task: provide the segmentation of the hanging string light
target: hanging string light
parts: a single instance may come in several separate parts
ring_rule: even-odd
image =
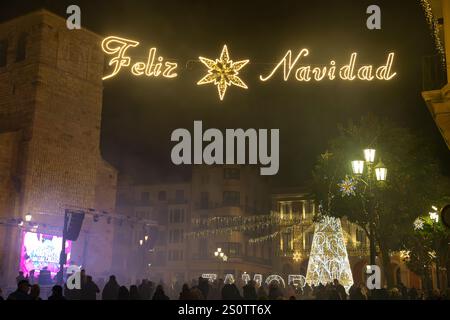
[[[439,35],[439,26],[438,22],[435,18],[429,0],[420,0],[421,5],[424,11],[425,17],[430,28],[431,32],[436,48],[440,55],[442,64],[444,68],[446,68],[446,64],[445,51],[443,44]]]

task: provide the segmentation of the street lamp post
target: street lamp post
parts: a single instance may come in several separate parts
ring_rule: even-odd
[[[218,277],[220,277],[221,269],[221,264],[222,262],[226,262],[228,259],[227,255],[223,252],[221,248],[220,247],[214,252],[214,256],[217,258],[218,262]]]
[[[351,162],[353,174],[355,175],[357,179],[363,182],[367,186],[368,190],[369,200],[373,200],[374,196],[373,191],[373,185],[375,180],[380,183],[382,183],[386,180],[387,174],[387,169],[381,161],[374,167],[373,166],[375,159],[376,149],[368,148],[363,150],[365,161],[361,160],[355,160]],[[370,255],[370,264],[375,266],[376,262],[375,232],[374,234],[375,226],[375,210],[373,201],[370,201],[368,207],[369,225],[368,223],[369,231]],[[367,174],[364,175],[364,168],[367,164]]]

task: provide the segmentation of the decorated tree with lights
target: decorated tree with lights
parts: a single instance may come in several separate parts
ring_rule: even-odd
[[[387,120],[382,120],[368,115],[356,123],[350,122],[345,126],[339,126],[337,137],[330,141],[329,150],[320,156],[313,172],[313,187],[316,199],[320,203],[322,214],[338,217],[345,217],[365,230],[368,238],[372,240],[382,264],[388,286],[394,286],[390,260],[391,253],[402,249],[407,237],[411,234],[411,226],[420,212],[426,212],[436,200],[441,198],[444,192],[450,190],[443,187],[449,180],[441,175],[438,164],[429,143],[414,135],[406,129],[399,127]],[[351,161],[361,157],[361,150],[369,146],[377,150],[389,171],[386,182],[376,185],[370,189],[362,182],[350,176],[352,172]]]
[[[353,279],[340,220],[341,219],[327,216],[319,218],[315,225],[315,230],[307,269],[306,282],[310,285],[326,284],[331,283],[336,279],[344,286],[347,291],[353,284]]]
[[[437,271],[436,273],[438,286],[440,286],[443,275],[441,271],[447,269],[447,279],[450,279],[449,268],[449,259],[450,249],[449,245],[450,237],[450,230],[442,224],[437,208],[436,207],[426,215],[418,216],[411,227],[413,232],[407,237],[401,257],[406,263],[409,269],[421,277],[425,288],[432,289],[432,274],[431,270],[434,264]]]

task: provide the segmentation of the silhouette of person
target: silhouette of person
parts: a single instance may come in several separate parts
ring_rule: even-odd
[[[102,300],[116,300],[118,299],[119,291],[120,286],[116,280],[116,278],[113,274],[109,277],[109,281],[106,284],[103,289],[102,296]]]
[[[83,287],[82,288],[82,300],[96,300],[96,294],[100,292],[99,288],[98,287],[92,279],[92,276],[88,275],[87,277],[86,275],[86,281]]]
[[[154,295],[152,300],[169,300],[169,298],[165,293],[163,289],[162,285],[158,285],[156,288]]]
[[[28,293],[28,292],[30,288],[30,284],[29,284],[28,280],[22,280],[20,281],[19,281],[17,286],[17,290],[12,293],[8,296],[7,300],[31,300],[31,298]]]
[[[117,299],[120,300],[130,300],[130,295],[129,290],[124,286],[122,286],[119,288],[118,295]]]
[[[138,291],[138,287],[136,285],[132,285],[131,287],[130,285],[130,300],[141,300],[141,298]]]
[[[63,289],[60,285],[56,285],[52,287],[52,295],[47,299],[49,300],[58,301],[62,300],[66,300],[66,299],[63,295]]]

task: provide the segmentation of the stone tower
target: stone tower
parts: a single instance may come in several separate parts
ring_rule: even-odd
[[[102,159],[100,152],[100,134],[102,103],[103,54],[100,47],[101,37],[85,29],[68,30],[64,19],[45,10],[40,10],[0,24],[0,219],[21,218],[30,213],[33,221],[39,224],[39,232],[54,234],[63,223],[64,207],[92,208],[112,213],[115,206],[116,170]],[[110,269],[113,232],[113,224],[101,220],[94,224],[92,216],[87,216],[78,240],[73,246],[73,260],[85,266],[90,274],[106,274]],[[21,238],[21,229],[9,225],[0,227],[0,280],[14,280],[13,275],[17,273]]]

